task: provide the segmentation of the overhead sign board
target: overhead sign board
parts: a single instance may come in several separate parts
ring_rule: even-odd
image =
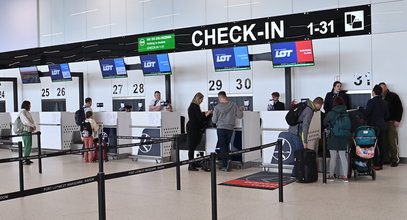
[[[358,6],[278,16],[201,26],[156,32],[152,33],[124,36],[106,39],[39,48],[8,52],[0,54],[0,69],[37,65],[43,65],[47,63],[63,63],[116,58],[121,57],[177,52],[251,45],[328,38],[371,34],[371,5]]]
[[[167,35],[151,36],[138,38],[138,51],[141,52],[159,51],[162,50],[171,50],[175,49],[175,35],[173,34],[165,34]]]

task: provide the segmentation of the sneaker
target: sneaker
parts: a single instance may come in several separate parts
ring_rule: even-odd
[[[349,183],[349,180],[347,176],[344,176],[340,179],[342,179],[342,182],[347,183]]]
[[[327,181],[332,182],[336,181],[335,180],[334,176],[328,176],[327,179]]]
[[[23,161],[23,165],[31,165],[31,163],[29,161],[25,160]]]

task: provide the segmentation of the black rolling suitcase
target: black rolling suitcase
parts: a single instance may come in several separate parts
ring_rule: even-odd
[[[317,181],[318,177],[316,158],[316,153],[314,150],[306,149],[300,149],[302,150],[297,150],[294,155],[295,155],[296,174],[298,182],[307,183],[313,182]]]

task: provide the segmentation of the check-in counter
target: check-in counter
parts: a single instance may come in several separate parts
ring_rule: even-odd
[[[38,122],[39,131],[41,131],[41,148],[51,150],[71,150],[72,133],[79,130],[79,126],[75,125],[74,113],[70,112],[40,112],[38,121],[34,118],[35,121]],[[35,139],[33,136],[33,140]]]
[[[8,113],[2,112],[4,113],[0,113],[0,136],[7,136],[12,134],[12,125],[10,113]],[[3,138],[5,139],[1,139],[0,142],[8,142],[12,139],[10,138]],[[7,148],[10,146],[6,146],[2,145],[0,148]]]
[[[171,137],[176,134],[180,134],[180,114],[176,112],[131,112],[131,128],[132,136],[143,137]],[[159,144],[144,145],[133,147],[132,150],[131,157],[135,160],[140,158],[153,159],[157,161],[167,161],[170,159],[170,155],[172,146],[172,142],[167,142]],[[133,143],[140,143],[140,140],[132,140]]]
[[[102,126],[103,131],[110,137],[115,136],[130,136],[132,135],[130,127],[131,123],[131,112],[95,112],[93,117],[98,124]],[[109,149],[108,154],[114,158],[118,159],[121,158],[127,158],[131,153],[131,148],[118,148],[116,149]],[[132,139],[113,139],[108,139],[110,145],[114,145],[127,144],[131,143]]]
[[[258,112],[243,111],[243,119],[237,119],[236,122],[233,136],[231,141],[230,146],[231,151],[235,151],[249,148],[261,145],[260,113]],[[255,164],[260,163],[261,159],[261,151],[253,151],[253,152],[232,156],[232,161],[238,161],[242,163],[243,167],[249,167]],[[217,141],[217,135],[216,128],[207,128],[206,131],[206,154],[211,154],[209,153],[215,152]]]
[[[266,144],[276,142],[281,132],[288,132],[289,125],[286,123],[285,117],[288,111],[263,111],[260,112],[262,124],[261,128],[262,140],[262,144]],[[321,137],[321,112],[317,111],[319,112],[315,112],[310,125],[308,137],[308,145],[310,149],[316,149],[318,142]],[[294,153],[295,149],[291,142],[286,139],[282,136],[283,146],[283,158],[284,172],[290,172],[294,161]],[[274,146],[262,150],[262,166],[268,168],[272,167],[276,167],[278,163],[278,152]]]
[[[40,117],[39,112],[30,112],[32,116],[34,121],[38,128],[37,129],[37,130],[40,129],[38,125],[39,125],[40,119]],[[37,142],[37,137],[35,134],[32,139],[32,151],[37,151],[38,141]],[[13,124],[19,115],[19,112],[12,112],[10,113],[11,119],[10,123]],[[14,137],[10,140],[13,142],[17,142],[22,141],[22,137]],[[13,131],[13,129],[11,129],[12,135],[16,135],[15,134]],[[13,146],[13,148],[17,148],[17,146]]]

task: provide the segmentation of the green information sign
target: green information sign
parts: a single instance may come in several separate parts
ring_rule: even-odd
[[[165,35],[153,36],[138,38],[138,51],[141,52],[147,52],[151,51],[164,50],[175,49],[175,34],[167,34]]]

